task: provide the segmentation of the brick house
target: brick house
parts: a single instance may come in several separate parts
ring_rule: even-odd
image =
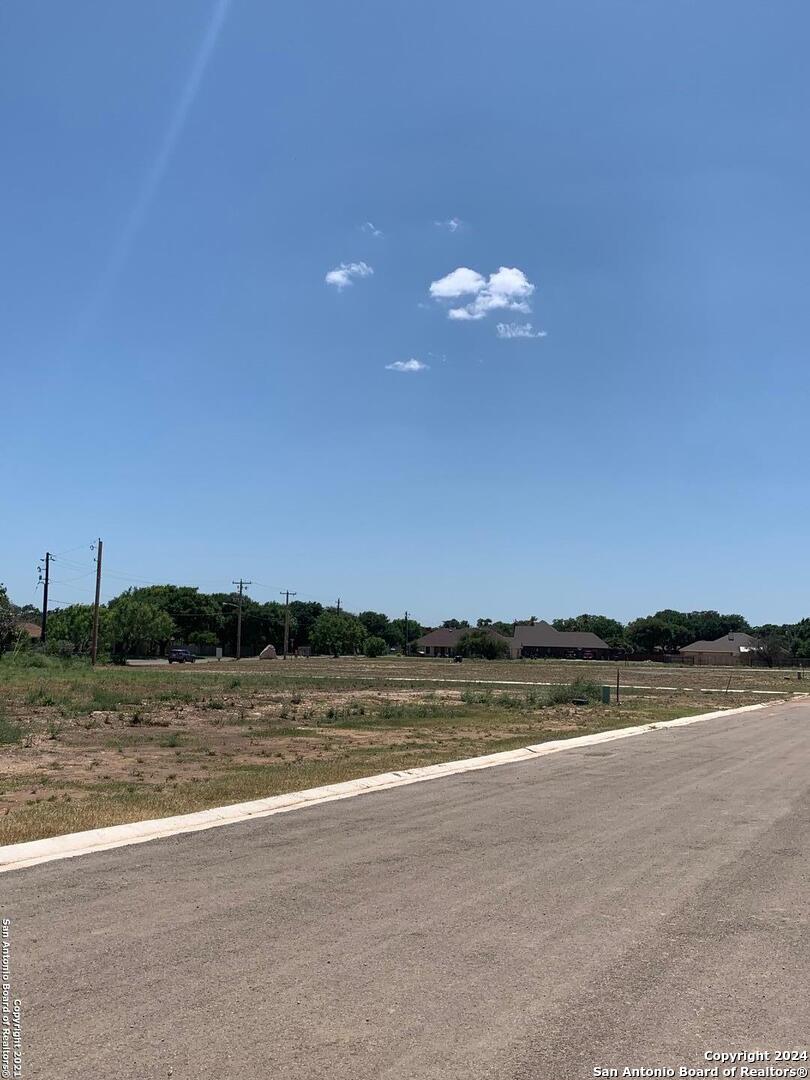
[[[488,636],[501,640],[511,649],[511,639],[488,627],[482,628],[468,627],[451,629],[442,627],[431,631],[419,638],[413,643],[418,653],[427,657],[451,657],[456,655],[458,643],[462,636],[474,630],[484,630]]]

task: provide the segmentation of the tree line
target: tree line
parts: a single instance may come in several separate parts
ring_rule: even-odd
[[[171,644],[182,643],[192,646],[222,647],[224,654],[235,654],[239,597],[235,592],[204,593],[192,586],[158,585],[128,589],[101,607],[99,622],[99,651],[114,658],[161,653]],[[624,624],[607,616],[586,614],[553,620],[552,625],[560,631],[592,631],[612,648],[634,655],[675,653],[681,647],[698,640],[713,640],[732,632],[748,632],[761,640],[766,657],[810,658],[810,617],[793,624],[750,625],[744,616],[708,610],[687,612],[665,609]],[[292,600],[289,606],[289,650],[307,648],[316,654],[362,654],[375,656],[408,648],[427,630],[417,619],[394,618],[372,610],[350,613],[312,601]],[[285,605],[275,601],[262,603],[246,595],[242,599],[242,654],[255,655],[270,643],[280,652],[284,642]],[[48,618],[48,641],[55,651],[84,653],[89,651],[92,632],[92,605],[75,604],[52,611]],[[491,629],[511,638],[515,626],[538,621],[532,616],[511,621],[479,618],[474,625],[465,620],[447,619],[441,626],[470,631],[461,638],[458,651],[466,655],[493,655]],[[30,605],[20,607],[11,603],[4,587],[0,584],[0,646],[6,646],[14,636],[15,626],[22,620],[39,622],[39,611]]]
[[[158,585],[128,589],[99,608],[99,651],[115,659],[133,656],[163,654],[171,644],[222,648],[225,655],[235,655],[240,598],[237,593],[204,593],[192,586]],[[401,652],[426,629],[414,619],[392,618],[381,612],[365,611],[355,614],[327,607],[317,602],[291,600],[289,607],[289,651],[306,647],[316,654],[354,654],[381,655],[392,650]],[[245,594],[241,600],[242,616],[241,647],[243,655],[255,655],[270,643],[280,652],[284,645],[285,605],[274,601],[262,603]],[[92,639],[93,607],[88,604],[74,604],[49,612],[47,637],[50,649],[67,653],[88,653]],[[0,585],[0,643],[10,638],[15,623],[23,619],[39,623],[39,614],[33,608],[19,608],[9,602],[4,588]]]

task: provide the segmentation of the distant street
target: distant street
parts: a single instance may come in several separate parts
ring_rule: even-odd
[[[806,1048],[810,1040],[810,701],[802,701],[562,753],[533,762],[469,773],[242,824],[48,864],[0,876],[1,915],[11,919],[12,992],[22,1000],[25,1080],[230,1078],[246,1080],[586,1080],[599,1067],[707,1067],[704,1052]]]

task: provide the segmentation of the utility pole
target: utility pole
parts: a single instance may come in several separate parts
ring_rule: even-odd
[[[48,600],[49,584],[49,575],[50,561],[53,556],[47,550],[45,556],[44,583],[43,600],[41,622],[41,634],[40,641],[43,646],[46,642],[47,628]]]
[[[102,541],[99,537],[98,542],[96,561],[96,579],[92,634],[91,653],[91,664],[95,665],[97,656],[99,617],[102,561],[102,552],[103,546]]]
[[[408,656],[408,612],[405,610],[404,629],[405,644],[404,649],[404,655]]]
[[[341,598],[339,597],[337,598],[336,607],[336,613],[340,615],[341,605]]]
[[[287,660],[289,641],[289,604],[290,596],[295,596],[298,594],[289,590],[281,590],[280,594],[285,596],[285,612],[284,635],[283,658]]]
[[[231,584],[238,585],[239,589],[239,600],[238,607],[237,630],[236,660],[241,660],[241,645],[242,613],[243,591],[245,586],[252,584],[252,581],[245,581],[240,578],[239,582],[233,580]]]

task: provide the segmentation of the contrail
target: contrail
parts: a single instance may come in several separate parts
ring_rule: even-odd
[[[157,154],[146,174],[135,201],[117,239],[108,263],[98,282],[92,298],[80,322],[78,336],[82,338],[98,313],[129,259],[135,242],[144,224],[204,78],[207,67],[216,46],[230,7],[231,0],[217,0],[207,27],[180,95],[171,115]]]

